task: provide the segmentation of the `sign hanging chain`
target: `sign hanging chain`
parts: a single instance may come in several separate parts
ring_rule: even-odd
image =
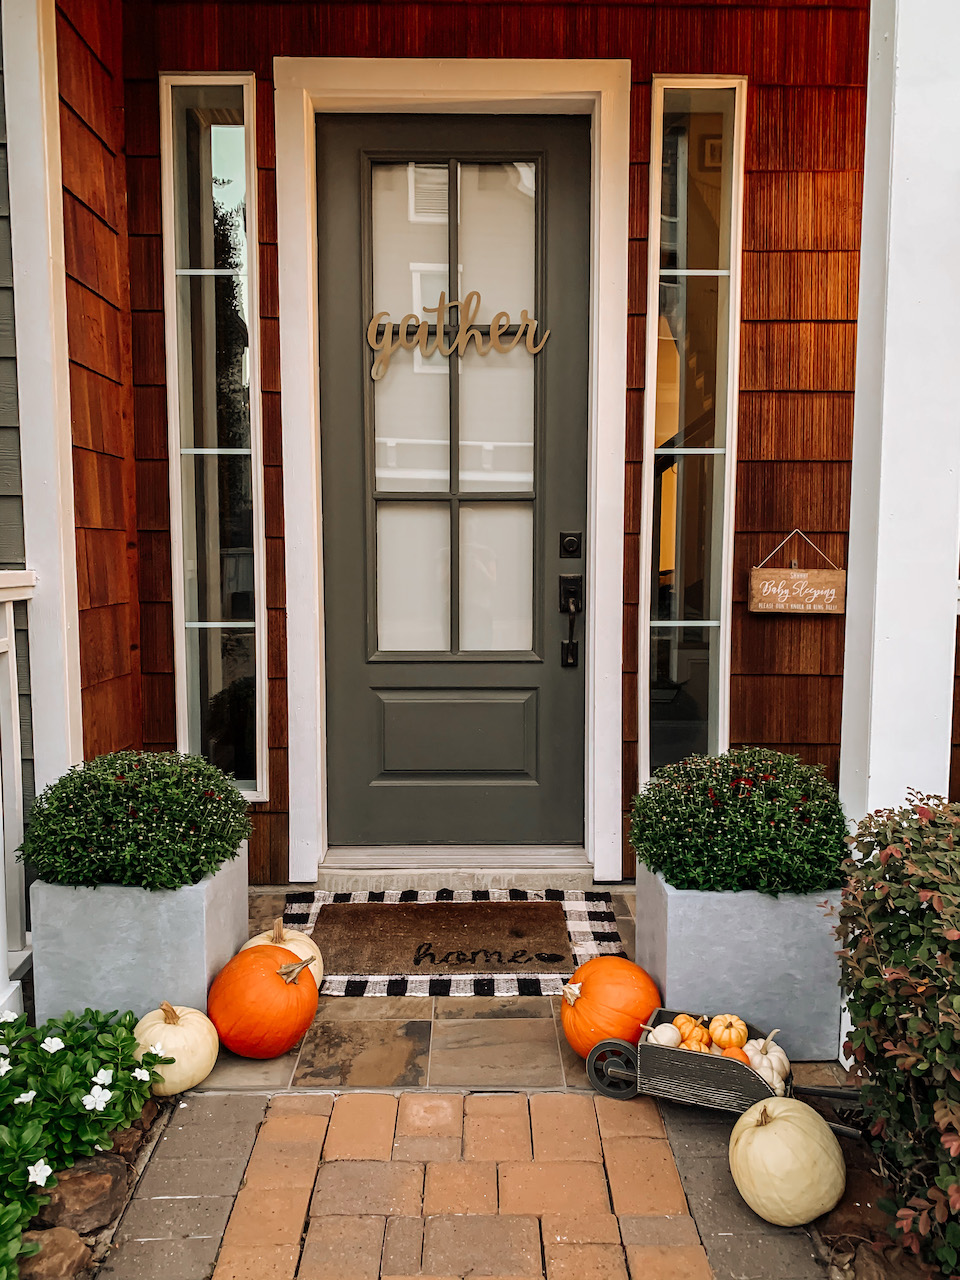
[[[837,566],[799,528],[795,529],[783,539],[765,559],[761,561],[757,568],[761,568],[785,545],[795,536],[799,534],[833,569],[839,571]]]

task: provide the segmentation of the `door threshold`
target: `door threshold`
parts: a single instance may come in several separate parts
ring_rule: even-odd
[[[586,890],[593,889],[593,869],[582,846],[423,846],[335,846],[330,848],[318,871],[317,887],[336,892],[388,889],[480,889],[503,888]]]

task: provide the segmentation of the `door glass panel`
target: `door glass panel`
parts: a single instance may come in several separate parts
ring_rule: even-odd
[[[727,349],[725,322],[722,335],[719,317],[727,317],[729,291],[728,277],[714,276],[662,276],[659,289],[660,305],[657,353],[656,422],[655,444],[657,448],[720,448],[725,442]]]
[[[459,253],[464,291],[479,291],[482,301],[474,323],[488,325],[498,312],[507,312],[515,323],[519,322],[521,310],[526,309],[531,317],[535,316],[536,165],[531,162],[493,164],[460,164],[460,196]]]
[[[459,366],[459,407],[460,425],[459,458],[461,491],[533,492],[534,419],[534,359],[522,345],[505,355],[494,352],[482,358],[472,343]]]
[[[447,491],[449,487],[449,359],[437,353],[426,357],[418,350],[400,350],[392,357],[387,375],[373,383],[376,461],[376,486],[379,491]]]
[[[722,511],[724,474],[722,457],[699,454],[655,455],[654,482],[652,619],[716,620],[719,608],[720,526],[713,513]]]
[[[460,646],[462,650],[476,651],[531,650],[533,642],[532,602],[533,590],[533,507],[531,503],[489,503],[460,506]]]
[[[377,504],[377,589],[378,649],[382,651],[448,651],[450,643],[450,514],[447,504],[412,502],[405,503],[383,502]]]
[[[699,89],[668,89],[664,93],[660,269],[725,269],[729,268],[735,89],[707,91]]]
[[[665,764],[674,762],[692,754],[707,754],[716,748],[711,739],[711,723],[715,726],[716,670],[719,627],[685,627],[657,628],[651,630],[650,713],[650,767],[652,772]]]
[[[392,323],[397,326],[407,313],[424,317],[424,307],[436,307],[441,291],[451,300],[447,277],[448,264],[447,165],[402,164],[374,164],[372,174],[372,241],[374,313],[388,312]]]

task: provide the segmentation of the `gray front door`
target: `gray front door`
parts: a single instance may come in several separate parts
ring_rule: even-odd
[[[318,117],[321,419],[329,840],[333,844],[580,844],[584,820],[584,617],[573,608],[574,652],[566,648],[572,617],[561,609],[561,575],[582,575],[585,569],[589,247],[589,122],[580,117]],[[562,590],[576,594],[575,577]]]

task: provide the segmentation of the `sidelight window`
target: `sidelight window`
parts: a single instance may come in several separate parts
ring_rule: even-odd
[[[165,77],[161,78],[165,308],[178,749],[202,755],[234,775],[249,799],[266,799],[266,641],[259,387],[256,206],[253,77]]]
[[[641,631],[640,635],[641,707],[641,782],[659,767],[693,753],[716,753],[728,744],[733,503],[735,477],[744,84],[741,80],[680,81],[659,77],[654,81],[644,434],[644,478],[641,541]]]

